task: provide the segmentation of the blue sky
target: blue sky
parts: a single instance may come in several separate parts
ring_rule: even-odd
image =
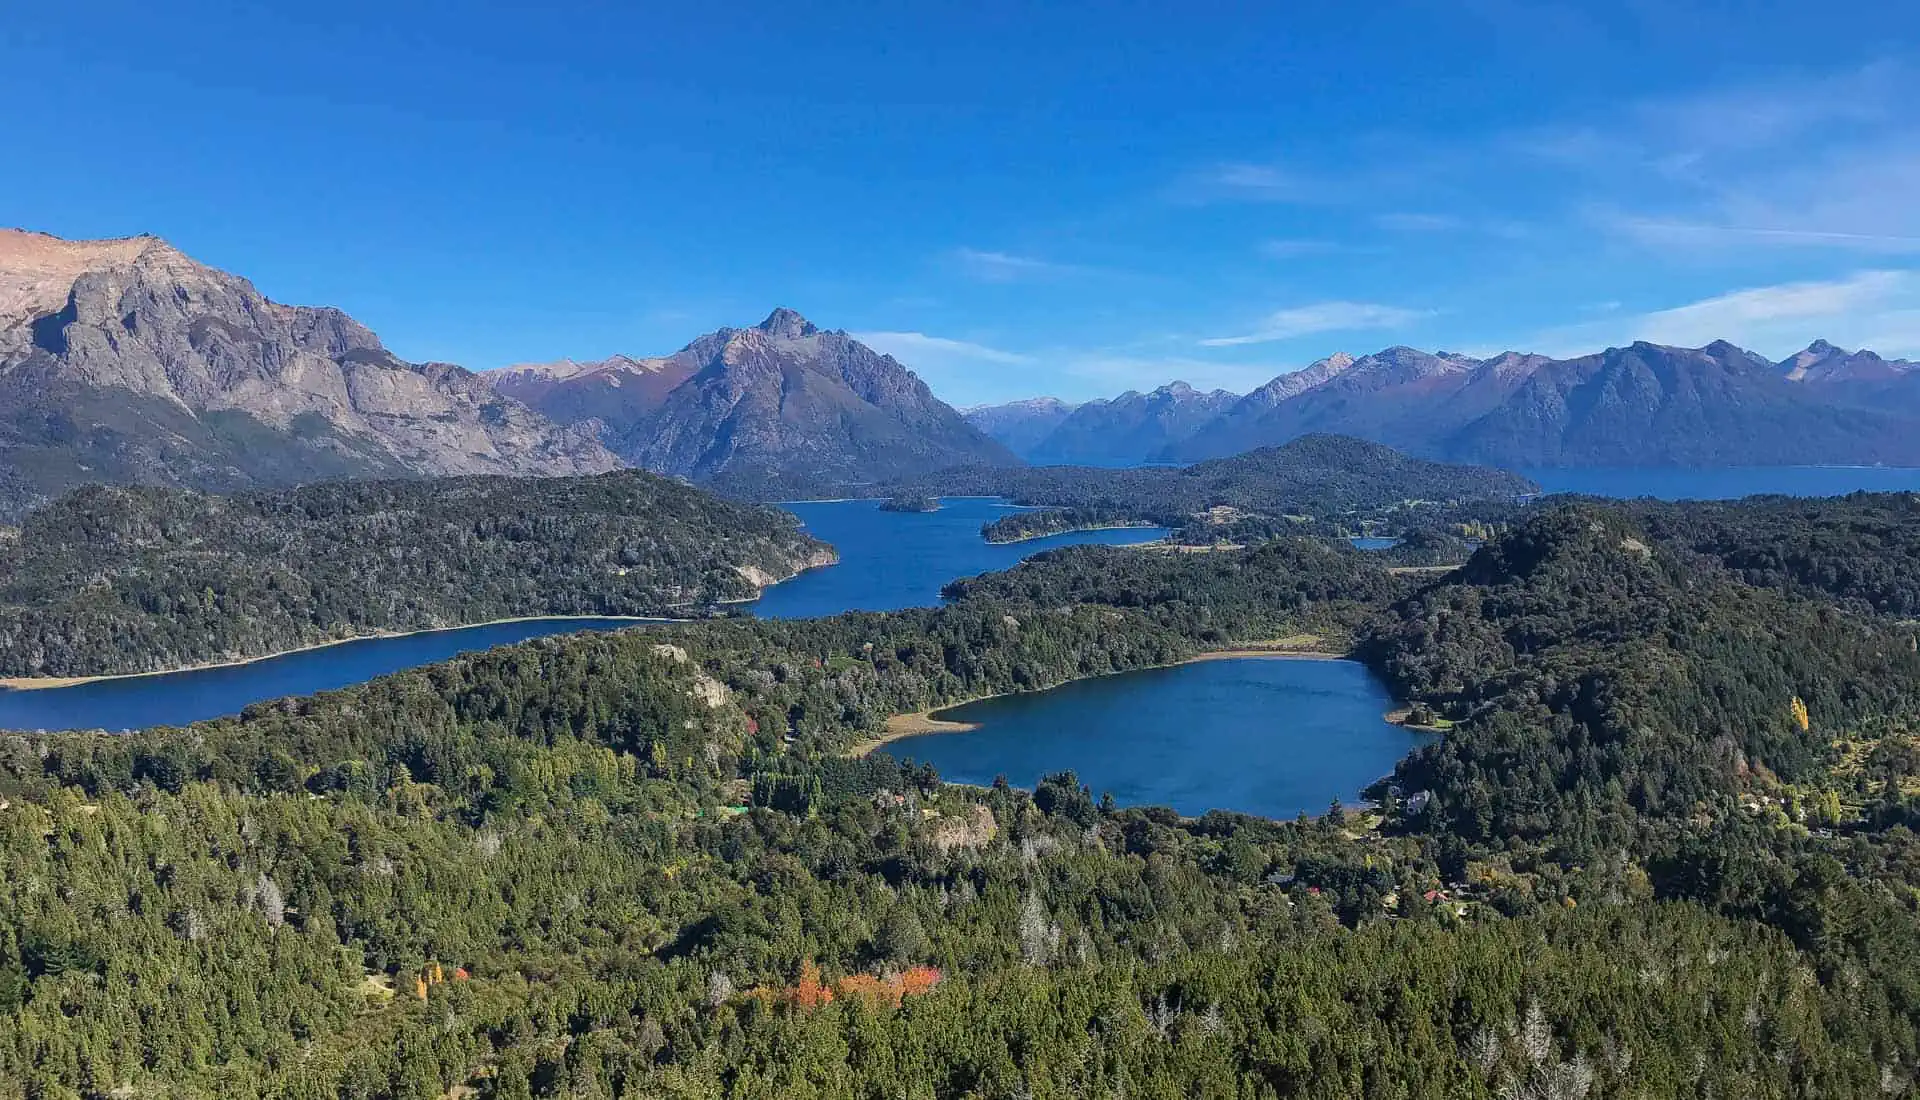
[[[375,329],[399,355],[486,368],[519,361],[665,353],[718,326],[752,324],[779,303],[894,352],[956,404],[1047,393],[1078,399],[1172,380],[1241,390],[1339,349],[1360,353],[1394,343],[1486,354],[1510,347],[1569,354],[1642,338],[1693,345],[1724,336],[1778,357],[1816,338],[1920,355],[1920,119],[1920,9],[1886,0],[1655,0],[1586,5],[1487,0],[1370,3],[551,4],[538,11],[485,4],[96,3],[46,6],[0,31],[10,163],[0,174],[0,221],[79,238],[152,232],[290,302],[339,305]]]

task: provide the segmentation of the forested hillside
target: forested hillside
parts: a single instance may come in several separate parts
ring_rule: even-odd
[[[1695,502],[1680,504],[1636,502],[1630,508],[1657,537],[1717,559],[1749,584],[1833,596],[1858,608],[1909,618],[1920,616],[1920,497],[1912,494],[1859,493],[1840,500],[1814,500],[1786,497],[1754,498],[1735,503]]]
[[[62,676],[147,671],[265,654],[362,634],[435,628],[530,615],[684,615],[702,612],[720,601],[753,597],[760,586],[833,559],[831,549],[803,535],[785,512],[731,503],[661,477],[630,471],[577,479],[467,479],[338,483],[222,497],[171,489],[85,488],[29,515],[18,537],[0,542],[0,676]]]
[[[1390,575],[1366,555],[1308,539],[1191,556],[1078,548],[956,585],[946,609],[785,622],[726,620],[530,642],[176,732],[0,738],[0,1078],[33,1095],[444,1096],[928,1097],[1166,1095],[1221,1097],[1889,1096],[1909,1092],[1920,1050],[1914,807],[1920,764],[1909,721],[1920,696],[1914,624],[1836,601],[1820,585],[1759,586],[1626,509],[1573,505],[1530,519],[1445,576]],[[1116,807],[1066,773],[1026,791],[943,788],[929,769],[839,754],[895,712],[1177,659],[1204,647],[1305,633],[1346,638],[1444,733],[1381,788],[1382,807],[1287,823]]]

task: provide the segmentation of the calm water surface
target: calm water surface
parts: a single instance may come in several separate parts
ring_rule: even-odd
[[[1542,485],[1548,493],[1575,493],[1626,499],[1637,498],[1722,500],[1762,494],[1778,494],[1807,497],[1838,496],[1858,491],[1920,491],[1920,469],[1876,467],[1808,466],[1800,467],[1742,467],[1694,469],[1624,468],[1532,469],[1517,471]]]
[[[0,729],[106,728],[110,730],[185,723],[236,713],[252,702],[336,689],[411,667],[443,661],[455,655],[554,634],[633,627],[642,624],[623,619],[540,619],[350,642],[234,666],[101,681],[64,688],[27,691],[0,690]],[[954,578],[1002,568],[1049,547],[1089,542],[1122,544],[1150,541],[1166,534],[1158,529],[1113,530],[1060,536],[1008,546],[991,546],[979,537],[980,525],[1016,509],[988,499],[961,499],[930,515],[880,512],[877,501],[792,504],[811,532],[839,548],[843,562],[778,585],[749,608],[757,614],[775,617],[818,617],[852,609],[885,610],[939,603],[939,588]]]
[[[1334,797],[1349,803],[1425,739],[1384,721],[1393,704],[1386,690],[1362,665],[1347,661],[1246,658],[1202,662],[1073,682],[1052,690],[985,700],[941,712],[939,718],[980,724],[974,732],[919,735],[888,744],[892,756],[932,763],[947,781],[986,785],[1002,774],[1015,786],[1030,787],[1045,774],[1071,769],[1098,795],[1109,792],[1124,805],[1166,805],[1189,815],[1220,808],[1279,818],[1325,811]]]
[[[1159,540],[1169,532],[1159,528],[1127,528],[1073,533],[1003,545],[987,544],[978,533],[983,524],[1021,509],[987,498],[948,498],[934,513],[896,513],[881,511],[878,501],[802,502],[781,505],[799,516],[811,534],[837,547],[842,561],[836,566],[815,570],[771,588],[749,609],[763,617],[794,618],[828,616],[851,610],[887,610],[939,604],[939,591],[950,580],[1006,568],[1045,549],[1078,544],[1130,545]]]

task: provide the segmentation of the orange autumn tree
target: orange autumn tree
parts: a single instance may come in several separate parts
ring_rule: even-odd
[[[831,1002],[834,998],[834,991],[822,982],[820,970],[811,959],[803,963],[799,980],[788,992],[788,1000],[797,1007],[810,1010]]]
[[[824,981],[817,964],[810,960],[802,964],[800,976],[792,986],[776,989],[756,987],[745,995],[767,1004],[784,1004],[809,1011],[839,1000],[861,1003],[874,1010],[899,1008],[906,997],[923,995],[937,986],[944,976],[937,967],[919,966],[881,975],[857,973],[843,977],[830,984]]]

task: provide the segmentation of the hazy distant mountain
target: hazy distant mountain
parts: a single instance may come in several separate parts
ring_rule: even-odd
[[[1790,464],[1807,462],[1920,464],[1920,424],[1858,409],[1841,408],[1822,402],[1804,386],[1788,381],[1770,364],[1724,341],[1699,349],[1683,349],[1643,343],[1539,367],[1507,400],[1486,415],[1453,429],[1444,440],[1445,453],[1522,466],[1637,465],[1709,466]]]
[[[1239,408],[1168,446],[1159,457],[1184,462],[1220,457],[1317,433],[1337,434],[1389,442],[1401,449],[1419,451],[1428,443],[1435,409],[1459,391],[1480,364],[1476,360],[1446,353],[1437,354],[1395,346],[1337,367],[1338,359],[1325,360],[1295,375],[1283,375],[1261,389],[1270,396]]]
[[[1512,466],[1650,465],[1692,466],[1811,463],[1920,464],[1920,374],[1910,365],[1819,343],[1778,365],[1734,345],[1720,342],[1695,350],[1640,343],[1566,361],[1512,352],[1487,360],[1394,347],[1341,366],[1333,359],[1275,381],[1160,454],[1168,460],[1190,461],[1232,454],[1314,433],[1334,433],[1371,439],[1429,457]]]
[[[270,301],[244,279],[196,262],[156,237],[75,242],[26,231],[0,230],[0,514],[11,514],[80,483],[103,482],[225,489],[367,475],[594,473],[616,468],[619,462],[586,432],[563,428],[454,365],[405,363],[386,351],[374,334],[337,309],[287,306]]]
[[[1820,339],[1804,350],[1777,365],[1784,377],[1803,386],[1810,395],[1825,403],[1861,409],[1885,415],[1899,415],[1920,418],[1920,364],[1902,360],[1888,360],[1869,350],[1847,351]]]
[[[969,423],[1024,458],[1062,423],[1077,407],[1053,397],[1041,397],[1001,404],[974,406],[960,411]]]
[[[1296,396],[1331,380],[1352,366],[1356,361],[1351,355],[1341,352],[1299,370],[1280,375],[1238,400],[1219,416],[1204,424],[1208,437],[1206,447],[1201,447],[1189,438],[1171,440],[1158,458],[1201,451],[1216,455],[1232,455],[1259,447],[1264,433],[1260,423],[1278,407]]]
[[[1239,398],[1225,391],[1201,392],[1178,380],[1146,394],[1130,391],[1110,400],[1096,400],[1078,407],[1026,455],[1036,464],[1126,465],[1148,461],[1174,442],[1182,440],[1232,406]]]
[[[725,329],[700,337],[672,356],[639,360],[624,358],[589,364],[560,363],[496,372],[501,393],[518,393],[559,420],[593,429],[617,455],[636,465],[715,486],[738,495],[776,497],[838,489],[960,464],[1018,463],[1018,458],[937,399],[910,369],[839,331],[826,332],[784,307],[753,328]]]
[[[1869,350],[1849,351],[1839,348],[1825,340],[1816,340],[1806,349],[1779,364],[1779,369],[1788,380],[1814,386],[1850,383],[1878,383],[1896,380],[1914,371],[1918,365],[1904,360],[1887,360]]]

